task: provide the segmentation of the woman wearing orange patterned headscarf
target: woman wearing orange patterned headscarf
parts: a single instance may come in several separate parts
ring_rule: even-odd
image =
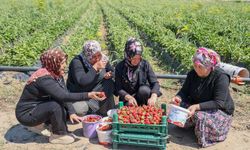
[[[67,55],[62,51],[58,49],[52,49],[54,50],[49,50],[45,52],[41,55],[40,59],[42,66],[42,68],[38,69],[36,72],[32,74],[28,81],[28,85],[29,84],[35,81],[37,78],[42,77],[47,75],[52,77],[52,78],[56,79],[56,80],[61,78],[64,74],[64,67],[65,67],[64,63],[65,63],[67,59]]]
[[[188,109],[190,111],[190,115],[191,119],[186,122],[185,127],[194,127],[196,138],[197,136],[198,144],[202,147],[206,147],[225,140],[232,122],[232,117],[234,110],[234,103],[230,95],[229,88],[230,81],[230,77],[221,69],[217,66],[220,62],[220,58],[218,54],[213,50],[201,47],[197,50],[193,57],[193,63],[194,69],[189,72],[182,88],[172,100],[172,103]]]
[[[104,100],[98,96],[101,92],[93,92],[71,93],[68,92],[65,86],[64,79],[63,81],[64,70],[66,66],[67,56],[60,48],[56,48],[47,51],[42,54],[40,58],[41,63],[42,67],[32,74],[24,88],[23,92],[18,103],[17,104],[15,114],[16,112],[16,117],[19,122],[24,125],[27,126],[28,130],[35,132],[39,134],[50,136],[49,141],[50,143],[65,144],[69,144],[75,141],[73,134],[69,134],[66,123],[66,116],[64,108],[64,102],[84,101],[90,98],[94,98],[100,100]],[[48,131],[45,124],[50,125],[52,133]]]

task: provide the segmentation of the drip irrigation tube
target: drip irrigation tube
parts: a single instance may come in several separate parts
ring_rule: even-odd
[[[38,67],[22,67],[6,66],[0,66],[0,71],[11,71],[22,72],[26,73],[30,71],[35,71],[40,68]],[[181,75],[165,74],[157,74],[157,76],[156,74],[157,78],[166,79],[185,79],[186,77],[186,75]],[[250,78],[244,78],[240,77],[237,79],[243,82],[250,82]]]
[[[168,79],[184,79],[188,76],[186,75],[174,75],[168,74],[162,75],[158,74],[157,76],[156,74],[157,78]],[[238,77],[238,80],[245,82],[250,82],[250,78],[246,78]]]
[[[39,67],[24,67],[10,66],[0,66],[0,71],[11,71],[22,72],[26,73],[24,72],[35,71],[39,69]]]

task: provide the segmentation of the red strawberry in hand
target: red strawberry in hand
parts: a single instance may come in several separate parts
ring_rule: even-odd
[[[106,98],[105,92],[100,92],[100,94],[98,96],[101,98]]]

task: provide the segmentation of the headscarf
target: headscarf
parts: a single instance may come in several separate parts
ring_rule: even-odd
[[[199,64],[203,65],[206,69],[210,69],[213,70],[220,62],[220,56],[213,50],[207,48],[201,47],[200,49],[199,47],[193,57],[193,63],[198,64]]]
[[[124,55],[125,59],[130,59],[136,55],[142,55],[143,49],[142,44],[135,38],[132,37],[128,39],[125,45]]]
[[[128,39],[125,45],[124,53],[125,61],[125,65],[127,68],[127,74],[128,78],[131,82],[136,81],[136,75],[137,75],[136,71],[140,65],[140,62],[137,66],[133,66],[130,61],[132,57],[133,58],[136,55],[142,55],[143,49],[142,44],[135,38],[132,37]]]
[[[62,62],[67,60],[67,54],[66,54],[59,48],[56,48],[48,50],[41,54],[40,59],[42,66],[43,67],[37,70],[37,71],[32,74],[27,83],[28,84],[29,84],[36,81],[37,78],[48,75],[52,76],[55,79],[59,79],[62,75],[60,74],[60,70],[61,64]]]
[[[90,61],[95,53],[100,52],[101,52],[101,47],[99,43],[97,41],[93,40],[89,40],[85,42],[83,48],[83,52],[87,60],[90,62]]]
[[[98,52],[100,52],[102,56],[102,60],[108,61],[108,57],[105,54],[101,53],[101,47],[99,43],[97,41],[93,40],[89,40],[85,42],[83,48],[83,52],[79,55],[81,58],[83,64],[89,69],[91,69],[92,65],[91,66],[90,61],[93,57],[93,55],[97,53]]]

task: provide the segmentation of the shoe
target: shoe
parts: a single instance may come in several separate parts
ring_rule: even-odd
[[[70,134],[62,135],[52,134],[49,138],[49,142],[53,144],[70,144],[74,142],[75,140],[75,138]]]
[[[67,134],[71,136],[75,139],[77,139],[79,137],[77,136],[73,133],[69,133]]]
[[[51,133],[48,126],[46,126],[43,122],[42,124],[32,127],[25,127],[30,131],[36,133],[40,135],[46,136],[50,136],[51,134]]]

